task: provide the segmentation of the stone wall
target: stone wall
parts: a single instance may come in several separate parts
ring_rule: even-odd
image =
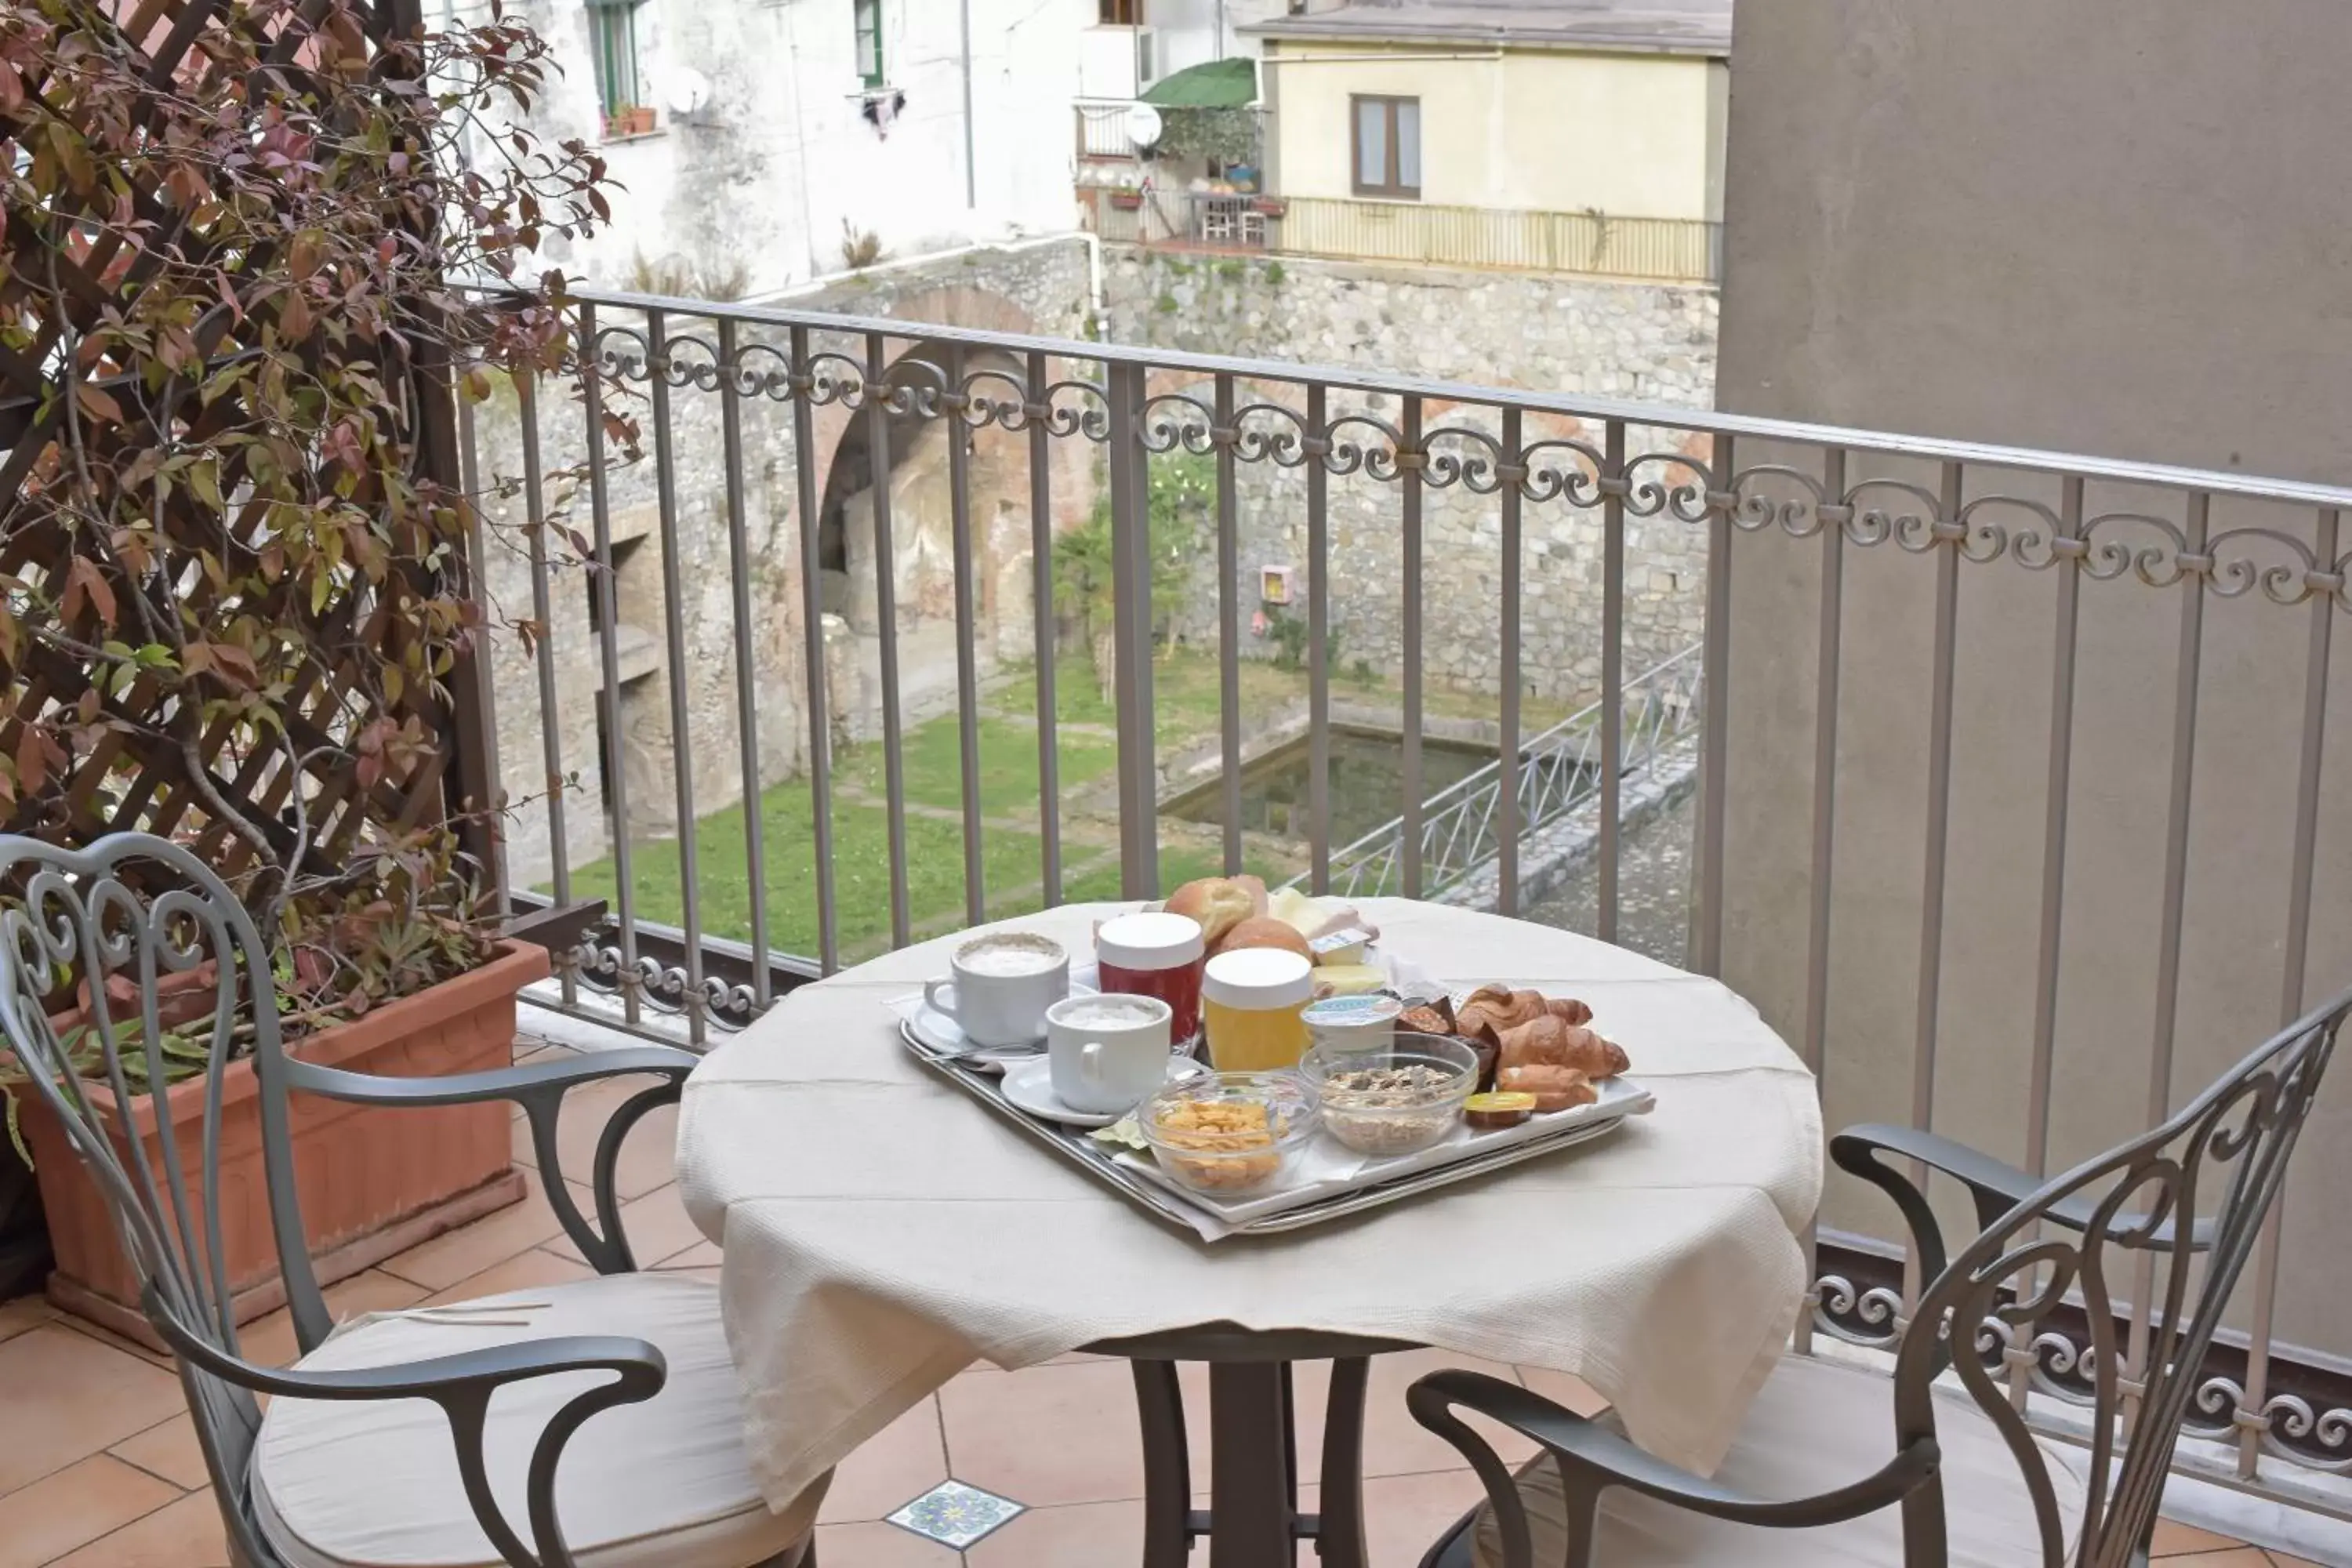
[[[628,821],[639,837],[676,832],[679,799],[673,757],[684,752],[697,816],[739,803],[747,779],[738,706],[748,678],[761,788],[799,773],[809,749],[798,452],[791,405],[761,396],[740,400],[744,637],[738,637],[721,395],[692,382],[667,389],[667,434],[641,374],[615,408],[639,423],[642,459],[607,450],[606,504],[614,552],[621,775]],[[551,875],[553,840],[538,658],[515,623],[541,619],[533,592],[520,400],[504,384],[473,411],[493,605],[492,661],[502,781],[512,803],[507,851],[517,885],[538,886]],[[565,789],[564,837],[573,864],[605,853],[610,836],[601,727],[602,650],[591,619],[594,580],[577,546],[594,533],[590,492],[575,470],[585,461],[584,421],[572,388],[550,383],[536,397],[547,585],[546,636],[555,694],[556,779]],[[888,267],[792,297],[791,308],[1064,337],[1081,336],[1090,310],[1087,250],[1075,239]],[[906,431],[892,446],[893,574],[904,714],[911,722],[954,702],[953,574],[945,429],[935,422],[890,421]],[[864,416],[834,405],[814,409],[812,477],[834,571],[824,584],[827,700],[836,738],[878,734],[880,640],[875,601],[870,482],[834,481],[836,462],[857,462],[870,427]],[[971,528],[982,561],[975,583],[985,673],[1002,648],[1025,649],[1031,634],[1029,485],[1024,437],[989,426],[971,437]],[[1091,443],[1056,440],[1050,468],[1055,527],[1067,527],[1091,508],[1095,479]],[[667,325],[680,365],[713,363],[687,336],[715,345],[714,325],[681,317]],[[643,358],[642,319],[608,311],[606,351]],[[813,349],[862,365],[868,349],[862,335],[816,334]],[[673,702],[668,602],[677,603],[680,700]],[[662,527],[662,450],[676,501],[671,529]],[[782,331],[744,327],[741,342],[784,344]],[[891,339],[885,353],[902,357],[913,342]]]
[[[1551,277],[1269,258],[1211,258],[1122,247],[1106,258],[1106,291],[1111,340],[1449,381],[1706,407],[1712,395],[1717,307],[1714,291]],[[1488,469],[1481,482],[1429,469],[1423,487],[1423,648],[1426,677],[1466,690],[1496,691],[1501,684],[1502,509]],[[1570,701],[1598,694],[1604,531],[1601,509],[1562,496],[1522,504],[1521,679],[1528,693]],[[1328,479],[1331,605],[1339,665],[1399,677],[1402,663],[1402,486],[1368,461],[1360,472]],[[1305,470],[1268,459],[1239,466],[1240,595],[1252,624],[1244,652],[1270,653],[1273,617],[1305,612],[1308,524]],[[1630,677],[1699,640],[1704,629],[1705,531],[1668,515],[1627,518],[1626,671]],[[1465,461],[1496,456],[1501,426],[1496,412],[1433,396],[1423,402],[1426,444]],[[1599,424],[1529,414],[1522,433],[1532,468],[1565,476],[1584,470],[1575,443],[1600,451],[1606,437]],[[1383,451],[1401,416],[1394,395],[1331,393],[1335,437]],[[1272,405],[1243,424],[1276,435],[1304,407],[1298,389],[1269,379],[1236,390],[1240,402]],[[1680,431],[1629,428],[1628,453],[1660,455],[1641,474],[1670,486],[1691,478],[1670,456],[1686,448]],[[1200,574],[1186,630],[1214,639],[1214,569]],[[1261,573],[1287,567],[1294,598],[1287,611],[1261,601]],[[1197,377],[1155,374],[1152,392],[1208,399],[1212,389]]]

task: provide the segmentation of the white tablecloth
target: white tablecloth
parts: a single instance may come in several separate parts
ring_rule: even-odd
[[[1361,905],[1391,945],[1459,988],[1494,980],[1583,998],[1655,1094],[1657,1109],[1597,1142],[1365,1215],[1282,1236],[1199,1243],[1019,1137],[908,1058],[884,1004],[944,970],[956,936],[918,945],[792,993],[754,1026],[712,1053],[685,1086],[677,1167],[688,1213],[723,1251],[724,1323],[743,1384],[752,1469],[777,1508],[975,1359],[1016,1369],[1100,1340],[1215,1321],[1388,1337],[1578,1375],[1614,1403],[1634,1440],[1675,1462],[1711,1470],[1791,1331],[1806,1282],[1796,1237],[1813,1214],[1822,1182],[1822,1131],[1812,1078],[1749,1005],[1720,984],[1572,933],[1438,906],[1377,899]],[[1085,949],[1094,921],[1129,906],[1081,905],[1005,922]]]

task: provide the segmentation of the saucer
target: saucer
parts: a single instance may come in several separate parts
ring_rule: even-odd
[[[1111,1125],[1131,1112],[1133,1107],[1109,1113],[1083,1111],[1066,1106],[1054,1092],[1049,1060],[1042,1057],[1007,1064],[1001,1084],[1003,1098],[1017,1108],[1039,1119],[1080,1128],[1097,1128]],[[1208,1069],[1191,1058],[1171,1055],[1170,1078],[1188,1078]]]
[[[982,1069],[1002,1068],[1005,1064],[1036,1058],[1045,1046],[1043,1034],[1025,1041],[992,1047],[975,1046],[952,1016],[934,1007],[919,993],[894,1001],[890,1005],[899,1016],[903,1034],[914,1047],[931,1056],[955,1058]],[[1068,994],[1092,994],[1094,985],[1074,979]]]

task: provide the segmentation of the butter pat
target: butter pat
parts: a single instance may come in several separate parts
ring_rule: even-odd
[[[1367,963],[1373,934],[1363,928],[1352,925],[1311,939],[1308,944],[1316,964],[1361,966]]]
[[[1312,971],[1311,978],[1316,996],[1341,996],[1366,994],[1382,989],[1386,977],[1378,966],[1360,963],[1320,964]]]

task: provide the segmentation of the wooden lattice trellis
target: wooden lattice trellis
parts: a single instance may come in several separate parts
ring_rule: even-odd
[[[17,340],[0,343],[0,583],[14,623],[0,637],[0,753],[10,764],[0,828],[78,842],[124,826],[174,835],[232,872],[256,857],[248,839],[257,828],[283,858],[302,814],[311,865],[331,865],[373,830],[413,828],[488,805],[492,781],[471,661],[388,690],[359,660],[398,661],[407,630],[395,592],[347,570],[324,587],[291,574],[256,593],[269,532],[241,454],[178,481],[152,509],[152,536],[100,542],[88,518],[55,503],[72,429],[89,460],[135,476],[139,445],[202,445],[246,414],[243,387],[210,403],[186,396],[157,417],[159,393],[112,359],[71,352],[163,258],[193,249],[188,219],[203,193],[158,188],[159,180],[104,168],[86,195],[27,206],[12,195],[0,240],[0,321]],[[193,89],[218,67],[220,40],[238,37],[291,74],[327,49],[356,47],[355,21],[372,50],[422,31],[416,0],[340,7],[330,0],[21,0],[90,47],[119,51],[149,82]],[[136,641],[137,631],[104,626],[140,586],[191,610],[180,629],[236,626],[240,616],[299,632],[321,653],[288,676],[274,706],[284,723],[284,742],[247,721],[201,712],[189,670],[136,674],[101,645]],[[417,480],[458,492],[459,467],[445,342],[407,333],[383,342],[376,362]],[[0,154],[22,174],[35,156],[61,156],[79,107],[54,95],[56,53],[45,63],[19,59],[0,89]],[[244,310],[225,299],[188,327],[203,365],[229,364],[288,324],[284,316]],[[290,246],[256,244],[219,264],[243,285],[300,265]],[[401,563],[399,583],[466,571],[462,552]],[[232,636],[200,656],[224,679],[239,676]],[[19,635],[20,618],[38,605],[50,636]],[[123,243],[124,214],[150,225],[143,245]],[[471,846],[488,866],[487,827],[475,827]],[[129,421],[93,417],[136,405]]]

